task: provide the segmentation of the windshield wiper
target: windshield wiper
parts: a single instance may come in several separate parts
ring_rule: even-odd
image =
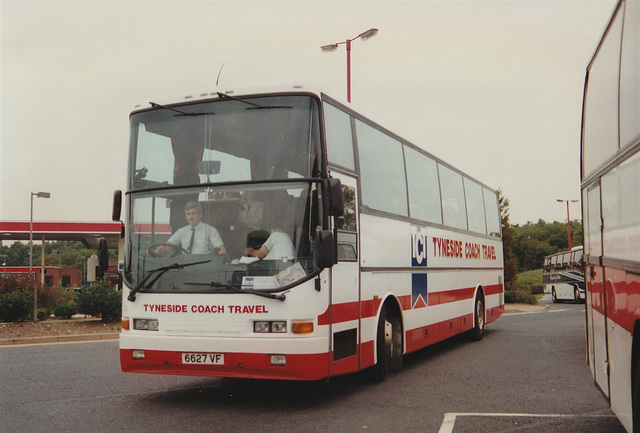
[[[214,288],[226,288],[238,293],[246,293],[271,299],[274,299],[284,301],[287,297],[283,294],[266,293],[261,291],[249,289],[242,289],[232,285],[211,281],[213,282],[207,283],[195,283],[185,282],[185,284],[196,285],[202,285]]]
[[[132,302],[135,301],[137,292],[144,288],[145,289],[150,287],[165,273],[170,270],[175,269],[182,269],[190,266],[207,263],[211,263],[211,260],[205,260],[201,261],[183,264],[176,263],[149,271],[149,273],[136,287],[132,289],[127,299]],[[147,283],[150,277],[158,272],[158,274],[152,280]]]
[[[149,102],[150,105],[154,108],[162,108],[171,111],[179,113],[179,114],[175,116],[194,116],[211,115],[215,115],[215,113],[211,112],[187,112],[183,111],[170,107],[159,104],[153,102]]]
[[[235,97],[221,92],[216,92],[220,98],[227,98],[252,106],[246,109],[248,110],[265,109],[292,109],[292,106],[275,106],[269,105],[265,106],[250,102],[246,100]]]

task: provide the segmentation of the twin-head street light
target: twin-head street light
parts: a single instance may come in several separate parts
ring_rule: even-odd
[[[361,33],[357,36],[351,39],[347,39],[346,41],[342,42],[321,46],[321,50],[325,52],[337,51],[339,45],[346,44],[347,60],[347,101],[351,103],[351,62],[350,58],[351,46],[351,42],[352,42],[360,38],[364,41],[376,35],[378,31],[375,27]]]
[[[30,231],[29,254],[29,278],[32,279],[33,265],[33,200],[34,195],[39,198],[50,198],[50,192],[41,192],[35,193],[31,192],[30,223]],[[37,320],[37,286],[33,280],[34,285],[33,292],[34,297],[33,308],[33,321],[36,322]],[[41,271],[41,275],[44,276],[44,267]]]
[[[572,249],[571,234],[570,222],[569,209],[569,204],[570,202],[574,203],[580,201],[578,200],[572,200],[556,199],[558,200],[556,201],[561,203],[566,202],[567,212],[567,221],[568,241],[568,249],[570,250]]]

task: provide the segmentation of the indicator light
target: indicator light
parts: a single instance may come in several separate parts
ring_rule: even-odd
[[[294,334],[306,334],[313,333],[314,329],[314,323],[312,322],[293,322],[291,325],[291,329]]]

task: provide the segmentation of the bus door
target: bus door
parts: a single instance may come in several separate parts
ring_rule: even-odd
[[[590,337],[588,342],[590,367],[596,383],[607,397],[609,397],[609,359],[608,352],[607,319],[605,274],[601,259],[603,254],[602,243],[602,221],[600,188],[599,183],[595,186],[590,188],[587,193],[588,199],[587,219],[586,223],[590,241],[588,246],[589,252],[589,259],[585,269],[585,280],[587,289],[586,304],[588,333]]]
[[[358,231],[357,192],[355,177],[333,173],[333,177],[340,179],[342,186],[345,211],[343,216],[334,218],[334,226],[337,242],[338,263],[331,268],[331,355],[330,374],[335,375],[358,370],[360,366],[360,321],[361,317],[360,294],[360,262]]]

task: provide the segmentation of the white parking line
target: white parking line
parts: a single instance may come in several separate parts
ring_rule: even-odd
[[[445,413],[443,421],[439,430],[439,433],[453,433],[453,429],[455,424],[456,418],[464,416],[479,417],[519,417],[542,418],[615,418],[615,415],[610,414],[604,415],[583,415],[561,414],[542,414],[520,413]]]

